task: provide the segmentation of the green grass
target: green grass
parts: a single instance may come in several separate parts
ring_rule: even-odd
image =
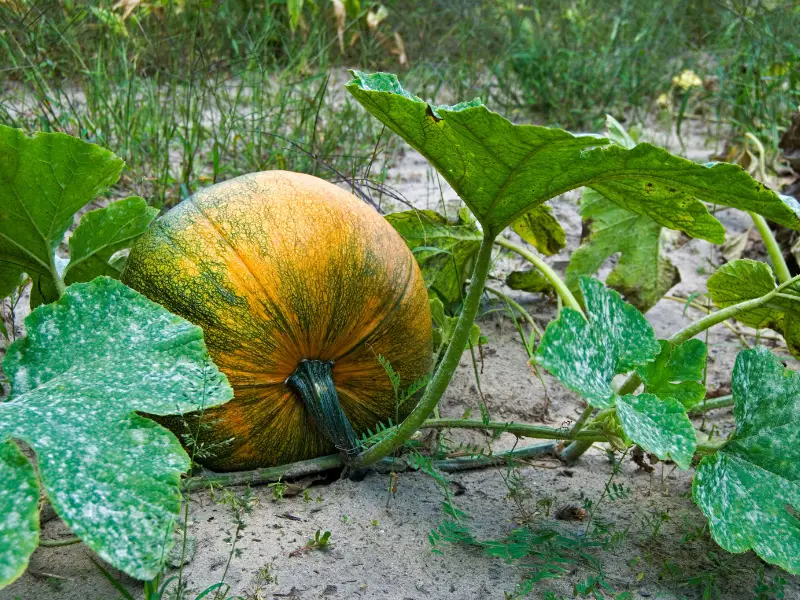
[[[800,102],[800,53],[795,32],[800,30],[800,8],[791,2],[740,0],[671,0],[654,5],[646,0],[623,0],[611,11],[604,0],[543,1],[387,0],[388,16],[375,33],[367,26],[368,4],[349,1],[344,33],[345,51],[341,53],[330,2],[306,0],[298,28],[290,29],[286,0],[155,1],[135,9],[126,20],[106,2],[17,1],[0,3],[0,53],[8,58],[0,72],[0,122],[29,130],[64,131],[113,149],[129,164],[121,186],[159,206],[172,204],[204,185],[248,171],[283,168],[334,178],[367,176],[376,152],[399,147],[394,136],[383,135],[377,148],[381,128],[343,93],[344,67],[404,71],[386,45],[396,32],[403,41],[411,68],[401,74],[408,86],[440,101],[480,96],[493,108],[516,119],[575,129],[600,129],[606,112],[641,120],[655,111],[655,98],[670,92],[673,104],[667,122],[681,121],[688,112],[724,123],[733,138],[755,132],[773,152],[789,114]],[[684,68],[692,68],[706,84],[685,93],[670,83]]]

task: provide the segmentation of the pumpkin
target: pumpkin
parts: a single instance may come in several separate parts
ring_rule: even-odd
[[[398,407],[393,387],[378,357],[385,357],[406,385],[428,373],[431,365],[432,327],[425,285],[415,259],[400,236],[375,210],[330,182],[304,174],[274,171],[245,175],[204,189],[166,213],[139,239],[131,251],[122,278],[124,283],[202,328],[211,358],[229,379],[235,398],[225,405],[190,415],[163,418],[159,421],[180,435],[190,432],[211,455],[199,461],[213,470],[230,471],[277,465],[324,455],[335,451],[358,452],[356,436],[379,423],[405,417],[413,402]]]

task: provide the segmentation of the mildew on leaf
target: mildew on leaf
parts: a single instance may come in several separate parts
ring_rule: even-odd
[[[30,556],[37,546],[39,539],[39,525],[38,510],[39,490],[36,475],[32,465],[12,441],[0,442],[0,517],[0,583],[0,589],[12,582],[24,572]]]
[[[693,426],[680,402],[672,398],[662,399],[652,394],[644,393],[639,395],[626,395],[617,399],[617,414],[626,435],[643,449],[654,454],[662,460],[672,459],[677,465],[684,469],[689,467],[696,448],[696,436]]]
[[[593,406],[607,408],[614,404],[616,395],[610,384],[615,375],[627,372],[637,366],[654,360],[660,349],[651,326],[640,312],[622,300],[618,293],[605,287],[601,282],[584,276],[579,282],[583,293],[588,321],[580,313],[564,307],[559,318],[548,325],[535,357],[536,361],[556,377],[567,387],[580,394]]]
[[[778,358],[761,346],[742,352],[738,355],[732,377],[736,429],[730,440],[720,451],[703,459],[698,467],[693,483],[694,500],[709,520],[711,534],[720,546],[731,552],[742,552],[752,549],[762,558],[795,574],[800,573],[800,519],[796,516],[800,510],[800,381],[800,375],[784,368]]]
[[[23,440],[36,451],[43,486],[54,509],[83,541],[111,564],[138,579],[150,579],[160,571],[180,504],[179,475],[189,467],[189,460],[174,434],[132,411],[161,415],[185,412],[221,404],[233,396],[227,380],[209,360],[200,328],[174,315],[124,285],[107,277],[71,286],[58,302],[38,308],[26,318],[27,337],[12,344],[3,365],[12,385],[12,400],[0,405],[0,441],[11,438]],[[3,492],[14,494],[2,481]]]

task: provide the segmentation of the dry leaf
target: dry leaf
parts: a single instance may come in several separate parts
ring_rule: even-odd
[[[123,21],[127,19],[137,7],[141,4],[141,0],[120,0],[112,6],[112,10],[117,10],[122,9],[122,17]]]
[[[403,40],[399,33],[395,32],[394,34],[395,48],[391,53],[398,56],[398,61],[401,67],[408,67],[408,61]]]
[[[748,228],[745,232],[737,235],[730,236],[721,247],[721,252],[727,263],[741,258],[748,244],[750,232],[752,228]]]
[[[344,33],[346,21],[346,8],[342,0],[331,0],[334,10],[334,14],[336,19],[337,35],[341,54],[345,49],[344,44]]]
[[[374,33],[380,24],[388,18],[389,12],[384,5],[379,4],[368,12],[366,19],[367,25],[370,31]]]

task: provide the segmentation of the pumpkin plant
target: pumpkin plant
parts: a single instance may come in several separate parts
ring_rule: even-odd
[[[356,465],[368,465],[382,458],[409,439],[432,412],[451,380],[468,339],[489,271],[492,249],[496,242],[529,258],[560,295],[565,306],[582,313],[581,305],[557,274],[541,259],[500,235],[507,226],[514,224],[552,198],[576,188],[588,187],[623,209],[647,217],[661,225],[716,243],[724,242],[724,228],[708,211],[702,201],[753,211],[792,229],[800,227],[799,207],[794,200],[777,195],[734,164],[697,165],[650,144],[639,144],[628,149],[596,135],[577,136],[561,130],[527,125],[515,125],[488,109],[478,99],[450,106],[429,104],[402,88],[395,75],[382,73],[368,74],[352,70],[353,78],[346,88],[371,113],[424,155],[448,182],[477,219],[483,235],[454,334],[419,404],[404,422],[357,458]]]
[[[655,284],[648,288],[627,287],[633,299],[645,309],[666,291],[672,269],[658,253],[661,226],[717,243],[724,242],[724,229],[702,202],[744,209],[794,229],[800,227],[798,204],[791,198],[779,196],[732,164],[697,165],[649,144],[636,144],[618,127],[615,142],[593,136],[575,136],[559,130],[512,124],[476,101],[449,106],[432,106],[402,88],[394,75],[355,72],[347,88],[365,108],[425,156],[456,191],[478,221],[482,235],[456,325],[442,359],[417,407],[402,424],[381,434],[355,461],[362,466],[376,461],[404,443],[420,427],[479,427],[544,438],[525,425],[434,419],[427,421],[452,377],[468,339],[488,274],[494,243],[527,257],[562,299],[564,308],[540,341],[533,360],[587,400],[587,410],[562,439],[576,439],[563,455],[573,460],[592,444],[589,434],[600,435],[620,449],[634,443],[662,459],[670,459],[684,469],[700,458],[693,498],[710,520],[712,534],[719,544],[734,553],[753,548],[761,557],[794,573],[800,572],[800,532],[794,511],[800,509],[800,475],[796,472],[799,408],[795,386],[798,378],[762,347],[740,353],[732,376],[737,430],[728,441],[700,442],[686,413],[705,396],[701,382],[706,348],[693,336],[733,316],[756,326],[782,327],[791,347],[792,317],[800,299],[796,286],[800,276],[775,283],[769,267],[733,263],[708,283],[721,309],[659,342],[643,315],[615,292],[579,273],[597,269],[597,259],[574,268],[570,288],[537,256],[500,235],[508,225],[546,254],[559,247],[559,227],[542,208],[542,203],[570,189],[585,187],[589,195],[584,210],[610,214],[604,228],[625,218],[640,219],[653,249]],[[438,215],[405,213],[391,218],[414,248],[423,248],[427,258],[443,252],[455,277],[469,266],[452,251],[456,241],[463,246],[461,233],[426,235],[425,227],[447,228]],[[601,228],[584,251],[585,256],[606,252]],[[617,280],[630,283],[636,279],[624,263]],[[614,376],[631,374],[619,389],[611,385]],[[441,296],[442,282],[431,272],[425,280],[437,282],[434,291]],[[746,268],[758,276],[751,279],[743,273]]]

